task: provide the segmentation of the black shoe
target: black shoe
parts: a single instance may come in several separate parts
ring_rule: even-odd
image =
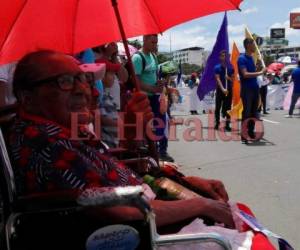
[[[160,154],[159,157],[160,160],[170,162],[174,162],[173,156],[172,158],[168,153],[163,153],[165,154]]]
[[[248,140],[246,138],[242,137],[241,138],[241,142],[245,144],[248,144]]]
[[[232,131],[230,130],[232,130],[230,126],[225,126],[225,131],[230,132]]]
[[[270,114],[270,113],[266,111],[264,112],[262,113],[264,114]]]
[[[226,120],[225,125],[225,131],[230,132],[231,132],[230,121],[228,120]]]

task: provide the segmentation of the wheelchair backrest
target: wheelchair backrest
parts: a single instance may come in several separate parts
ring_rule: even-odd
[[[8,129],[16,113],[16,105],[9,105],[11,106],[2,107],[0,110],[0,185],[1,197],[3,204],[3,213],[4,219],[8,216],[16,198],[16,188],[15,179],[12,166],[10,161],[9,156],[6,145],[5,137],[8,133]]]

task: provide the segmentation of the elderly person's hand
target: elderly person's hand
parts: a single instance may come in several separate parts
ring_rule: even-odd
[[[141,142],[145,137],[146,126],[153,117],[154,117],[147,95],[141,92],[134,92],[132,95],[125,108],[125,113],[124,120],[125,124],[137,124],[136,126],[125,126],[125,138],[121,141],[121,145],[126,148],[134,150],[138,146],[140,146]],[[142,118],[144,121],[137,121],[138,117]],[[138,124],[142,122],[144,124]]]
[[[134,92],[132,95],[132,96],[128,103],[126,109],[126,113],[130,116],[139,113],[143,113],[143,119],[145,124],[151,120],[154,116],[152,112],[152,107],[151,109],[150,103],[146,94],[141,92]]]
[[[193,176],[190,176],[186,177],[181,177],[191,185],[206,194],[212,199],[227,202],[229,199],[229,197],[222,182],[218,180],[211,180]]]
[[[233,229],[235,228],[235,225],[233,220],[232,213],[230,206],[226,203],[222,201],[218,201],[210,199],[205,199],[205,208],[208,210],[204,210],[203,215],[207,216],[215,221],[220,223],[224,223],[226,227]]]

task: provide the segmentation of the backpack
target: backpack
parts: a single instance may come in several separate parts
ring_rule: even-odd
[[[128,63],[126,63],[125,66],[128,72],[128,78],[127,82],[124,83],[124,86],[126,90],[133,90],[135,87],[133,83],[133,79],[132,72],[130,72]],[[142,73],[145,70],[146,66],[146,59],[142,52],[140,51],[138,51],[133,54],[137,54],[141,57],[142,61]],[[156,64],[158,64],[157,57],[155,54],[151,53],[152,54],[156,62]]]
[[[121,85],[121,107],[123,108],[125,107],[127,102],[130,98],[131,94],[130,94],[136,87],[133,82],[133,76],[131,71],[130,70],[128,63],[126,63],[124,67],[127,69],[128,73],[128,80]],[[139,51],[138,51],[134,53],[137,54],[139,54],[142,60],[142,71],[144,71],[146,67],[146,59],[144,55]],[[157,56],[152,53],[151,53],[154,57],[157,63]]]

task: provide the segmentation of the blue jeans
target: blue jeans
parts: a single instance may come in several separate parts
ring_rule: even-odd
[[[293,111],[297,102],[300,97],[300,93],[293,93],[292,96],[291,102],[289,110],[289,115],[293,115]]]
[[[150,103],[151,108],[155,118],[158,118],[162,120],[164,124],[165,125],[161,127],[163,128],[156,128],[155,131],[155,135],[163,138],[157,142],[158,150],[159,154],[165,154],[167,151],[168,143],[168,139],[165,135],[166,121],[166,114],[161,114],[160,112],[160,108],[159,95],[151,95],[153,96],[148,96]],[[154,125],[154,126],[158,126],[156,125],[158,124],[155,120]]]

